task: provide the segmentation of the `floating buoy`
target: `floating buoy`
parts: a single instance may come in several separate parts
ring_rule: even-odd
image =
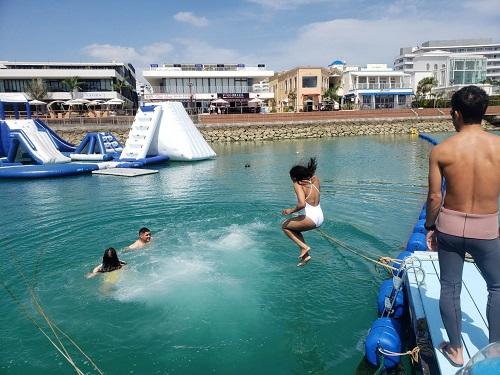
[[[377,300],[378,310],[379,316],[386,310],[385,303],[386,297],[392,298],[394,294],[395,299],[392,306],[392,311],[386,311],[388,313],[383,315],[395,318],[400,318],[403,316],[404,308],[404,294],[402,290],[398,292],[394,291],[393,280],[389,279],[383,282],[380,287]]]
[[[376,367],[380,365],[378,358],[380,354],[379,348],[392,352],[399,353],[401,352],[401,341],[400,334],[401,328],[400,324],[397,320],[390,318],[378,318],[372,325],[365,342],[365,357],[370,364]],[[387,368],[392,368],[399,364],[400,360],[399,356],[384,356],[384,366]]]
[[[418,251],[426,251],[427,249],[427,244],[426,235],[422,233],[412,233],[407,243],[406,250],[407,251],[411,252]]]
[[[417,129],[415,128],[410,128],[410,134],[413,135],[418,135],[419,133]]]
[[[421,219],[419,220],[418,220],[413,229],[413,233],[419,233],[426,234],[427,232],[426,228],[425,230],[425,225],[426,219]]]

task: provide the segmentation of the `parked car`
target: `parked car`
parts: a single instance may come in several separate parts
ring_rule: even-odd
[[[335,101],[325,101],[321,103],[320,110],[323,111],[330,111],[339,110],[340,108],[339,103]]]

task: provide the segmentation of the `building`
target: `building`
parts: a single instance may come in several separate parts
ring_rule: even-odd
[[[387,64],[367,64],[367,67],[352,67],[346,66],[342,75],[342,85],[339,92],[342,96],[341,107],[346,108],[372,109],[387,108],[407,108],[411,106],[411,98],[413,91],[411,84],[411,75],[401,71],[397,71],[387,67]]]
[[[500,43],[496,42],[492,39],[467,39],[465,40],[442,40],[428,41],[417,47],[406,47],[400,48],[400,54],[394,59],[394,69],[400,71],[411,74],[414,69],[414,60],[417,55],[438,50],[453,53],[464,53],[486,57],[486,72],[485,79],[488,78],[493,81],[500,81]]]
[[[259,64],[255,66],[247,66],[243,64],[164,64],[160,66],[151,63],[150,69],[143,72],[143,76],[148,82],[153,92],[144,94],[146,101],[161,101],[170,100],[181,101],[190,113],[208,113],[213,107],[212,103],[216,100],[220,99],[217,104],[222,104],[223,109],[227,112],[240,113],[255,109],[252,103],[264,102],[274,97],[267,80],[274,75],[273,71],[267,70],[265,64]]]
[[[299,67],[277,74],[271,79],[270,84],[274,93],[275,103],[277,111],[304,111],[319,110],[323,98],[323,94],[329,87],[330,72],[327,68],[317,67]]]
[[[121,63],[81,63],[59,62],[18,62],[0,61],[0,92],[13,92],[24,93],[30,98],[29,86],[34,80],[45,85],[48,94],[43,98],[36,98],[47,102],[59,100],[64,101],[71,99],[81,99],[106,101],[113,99],[120,99],[125,102],[124,106],[131,108],[137,105],[135,69],[131,64]],[[78,87],[77,91],[70,92],[68,86],[63,81],[74,77],[78,77]]]
[[[438,50],[416,54],[413,58],[412,78],[413,86],[416,93],[418,83],[424,78],[429,77],[433,77],[437,83],[436,87],[432,88],[432,93],[444,97],[448,97],[454,92],[464,86],[474,84],[482,87],[488,94],[492,94],[493,85],[488,84],[484,84],[487,72],[487,58],[483,56],[469,53],[454,53]]]

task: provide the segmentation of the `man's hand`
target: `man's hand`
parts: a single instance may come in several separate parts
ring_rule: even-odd
[[[426,236],[427,250],[430,251],[437,251],[437,236],[435,231],[433,230],[430,231],[429,230]]]
[[[284,215],[288,215],[292,213],[293,213],[293,209],[289,208],[282,210],[282,214]]]

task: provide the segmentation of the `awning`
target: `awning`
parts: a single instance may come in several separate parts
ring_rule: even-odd
[[[28,100],[24,94],[22,93],[0,93],[0,102],[15,103],[26,103]]]

